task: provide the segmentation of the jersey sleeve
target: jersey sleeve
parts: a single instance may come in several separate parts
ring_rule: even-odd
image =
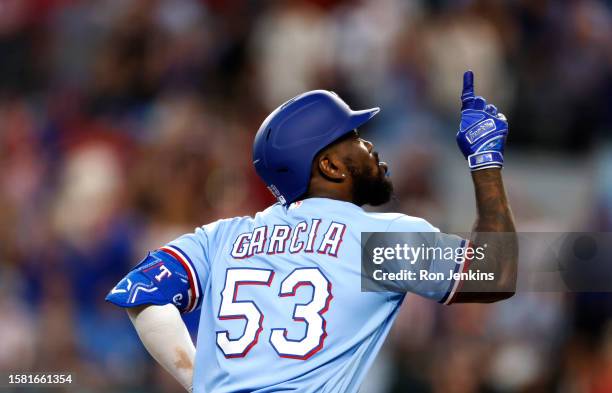
[[[130,271],[109,293],[105,300],[121,307],[131,307],[147,304],[162,305],[172,303],[183,313],[195,311],[201,306],[203,296],[202,290],[209,275],[212,260],[215,251],[211,246],[210,238],[214,235],[219,222],[196,228],[195,232],[183,235],[156,250],[149,253],[146,258]]]
[[[188,311],[190,298],[190,290],[188,274],[184,266],[177,260],[169,254],[159,249],[151,252],[124,277],[107,295],[106,301],[121,307],[128,308],[147,304],[162,305],[172,303],[182,312]]]
[[[206,232],[203,228],[197,228],[194,233],[183,235],[159,249],[169,254],[184,266],[188,276],[189,292],[189,305],[186,312],[190,312],[196,310],[200,307],[202,298],[202,288],[206,278],[208,277],[210,269],[210,260],[208,254],[208,236]]]
[[[461,281],[455,279],[458,273],[467,271],[469,260],[465,257],[467,249],[470,245],[469,241],[456,235],[443,233],[438,229],[425,220],[407,216],[401,216],[390,223],[387,232],[398,233],[412,232],[412,235],[408,237],[398,234],[397,239],[411,239],[411,247],[420,248],[422,253],[420,258],[413,264],[409,264],[411,270],[415,272],[414,279],[404,281],[402,289],[439,302],[443,304],[451,304],[461,285]]]

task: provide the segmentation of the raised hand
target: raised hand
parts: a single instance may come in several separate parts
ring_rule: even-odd
[[[474,76],[472,70],[464,72],[463,81],[463,88],[461,98],[461,121],[459,130],[456,136],[458,145],[468,162],[469,166],[472,171],[490,168],[502,168],[504,160],[503,155],[506,138],[508,131],[508,123],[505,116],[497,110],[495,106],[487,103],[483,97],[474,95]]]

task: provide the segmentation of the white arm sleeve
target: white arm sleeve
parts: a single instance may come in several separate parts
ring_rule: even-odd
[[[195,348],[184,323],[177,308],[171,304],[161,306],[151,305],[140,308],[127,309],[128,314],[139,336],[145,347],[154,359],[166,370],[186,389],[191,393],[192,390],[193,367],[195,356]]]

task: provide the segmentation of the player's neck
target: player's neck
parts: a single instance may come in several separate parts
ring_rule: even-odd
[[[309,187],[307,193],[300,199],[313,198],[327,198],[351,203],[356,204],[352,190],[351,178],[345,178],[338,182],[331,181],[318,175],[314,174],[313,175],[310,181]]]
[[[329,189],[310,190],[300,199],[315,198],[325,198],[337,200],[346,202],[355,203],[352,197],[352,193],[348,192],[341,188],[327,188]]]

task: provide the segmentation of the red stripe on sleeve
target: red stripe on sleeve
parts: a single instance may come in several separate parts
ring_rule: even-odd
[[[193,311],[192,310],[196,300],[196,292],[195,285],[197,285],[195,282],[195,278],[193,275],[191,267],[187,265],[187,263],[182,256],[172,249],[168,247],[163,247],[158,249],[168,254],[178,261],[184,268],[188,272],[189,283],[191,294],[189,301],[188,307],[187,308],[187,312]]]

